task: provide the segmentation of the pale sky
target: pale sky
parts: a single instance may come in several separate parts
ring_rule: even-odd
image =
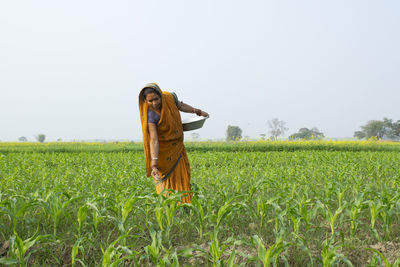
[[[339,0],[331,1],[284,1],[251,0],[155,1],[0,1],[0,141],[17,141],[21,135],[34,142],[34,134],[45,133],[47,141],[108,139],[141,140],[141,132],[138,108],[138,92],[147,82],[157,82],[163,90],[176,92],[180,100],[211,113],[203,128],[197,131],[202,139],[224,139],[228,124],[239,126],[243,131],[243,135],[258,138],[260,133],[268,133],[267,121],[276,117],[284,121],[289,129],[285,137],[304,127],[316,127],[329,138],[352,137],[354,132],[369,120],[381,120],[385,117],[400,120],[400,1]],[[182,118],[192,117],[186,114]]]

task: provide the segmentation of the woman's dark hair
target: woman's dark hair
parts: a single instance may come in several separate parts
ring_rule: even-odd
[[[144,88],[143,91],[143,100],[146,100],[147,95],[151,93],[155,93],[156,94],[160,97],[161,97],[160,93],[156,90],[154,88],[148,87],[146,88]]]

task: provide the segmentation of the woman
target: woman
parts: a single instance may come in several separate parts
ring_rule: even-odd
[[[143,138],[146,166],[147,176],[151,175],[155,180],[157,194],[161,193],[165,189],[171,189],[181,191],[190,191],[190,166],[183,142],[184,138],[181,119],[179,111],[190,113],[195,113],[199,116],[208,116],[208,113],[194,108],[189,105],[178,100],[177,96],[173,93],[163,92],[156,83],[148,83],[141,91],[139,95],[139,107],[142,126]],[[185,194],[182,198],[183,202],[190,203],[191,199],[191,194]]]

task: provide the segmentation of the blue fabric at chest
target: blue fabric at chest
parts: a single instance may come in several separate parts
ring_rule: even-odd
[[[151,123],[158,124],[158,123],[160,120],[160,116],[154,111],[150,109],[148,109],[147,120],[148,118],[148,123]]]

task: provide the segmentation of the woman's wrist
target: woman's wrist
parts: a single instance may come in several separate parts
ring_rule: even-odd
[[[194,113],[199,116],[201,116],[202,112],[200,109],[192,108],[192,113]]]
[[[157,168],[158,161],[158,157],[153,157],[151,163],[151,168],[153,169],[155,166]]]

